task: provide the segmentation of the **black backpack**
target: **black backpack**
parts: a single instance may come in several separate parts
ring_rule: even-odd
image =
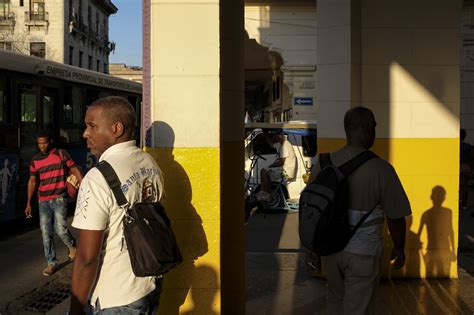
[[[309,250],[316,253],[321,256],[326,256],[343,250],[356,231],[370,214],[373,210],[364,215],[356,225],[351,227],[349,223],[348,211],[349,199],[347,177],[360,166],[371,159],[377,157],[373,152],[367,150],[361,153],[338,168],[331,163],[330,153],[320,154],[320,159],[321,171],[312,182],[308,183],[300,195],[299,206],[299,234],[302,245]]]
[[[156,276],[160,276],[172,269],[182,262],[182,257],[168,218],[164,208],[159,202],[137,202],[130,207],[122,191],[120,182],[114,170],[107,161],[102,161],[96,166],[105,178],[115,197],[119,206],[124,209],[125,213],[122,222],[125,242],[129,253],[132,269],[136,277]]]

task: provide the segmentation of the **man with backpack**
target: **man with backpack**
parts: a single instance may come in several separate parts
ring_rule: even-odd
[[[383,229],[385,217],[394,246],[391,255],[393,269],[402,268],[405,262],[404,248],[405,244],[405,217],[412,213],[407,196],[393,167],[387,162],[368,151],[374,144],[376,123],[373,113],[365,107],[354,107],[347,111],[344,118],[344,124],[347,140],[347,145],[327,156],[321,155],[319,161],[313,168],[311,177],[300,199],[300,235],[303,245],[310,249],[307,262],[310,267],[318,267],[317,257],[321,256],[328,282],[327,300],[328,314],[373,314],[376,289],[380,273],[381,259],[383,252]],[[326,189],[332,187],[327,178],[339,178],[340,182],[333,185],[334,189]],[[325,191],[330,191],[329,197],[319,198],[326,203],[320,202],[316,197],[324,195]],[[317,225],[309,231],[307,225],[311,222]],[[332,192],[335,192],[335,199],[330,201]],[[338,221],[332,221],[332,217],[339,217]],[[325,179],[318,175],[324,173]]]
[[[92,168],[83,179],[80,187],[74,219],[72,225],[79,230],[79,240],[72,273],[72,292],[70,314],[84,314],[90,302],[94,314],[156,314],[161,293],[162,277],[145,276],[141,277],[135,275],[132,268],[130,251],[125,243],[122,219],[125,213],[124,207],[120,207],[107,181],[97,168]],[[87,146],[100,162],[107,161],[114,170],[120,182],[119,188],[130,205],[145,201],[155,202],[160,200],[163,194],[163,184],[162,173],[153,157],[136,146],[133,136],[136,122],[134,109],[126,99],[116,96],[110,96],[96,101],[88,107],[85,117],[86,128],[82,136],[87,140]]]

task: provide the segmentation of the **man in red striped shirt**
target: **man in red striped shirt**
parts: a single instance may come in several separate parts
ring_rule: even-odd
[[[66,191],[67,193],[66,180],[67,174],[66,167],[70,169],[71,174],[75,175],[79,184],[82,179],[82,174],[74,162],[66,151],[52,148],[52,140],[49,134],[44,131],[40,131],[35,138],[40,152],[33,157],[30,166],[30,177],[28,183],[27,204],[25,210],[26,218],[32,218],[32,210],[30,202],[33,195],[38,190],[40,225],[42,235],[44,251],[48,265],[43,271],[43,276],[50,276],[55,272],[58,264],[53,240],[55,231],[69,250],[68,257],[72,261],[76,253],[75,240],[68,229],[66,220],[67,214],[67,210]],[[37,177],[39,184],[37,188]]]

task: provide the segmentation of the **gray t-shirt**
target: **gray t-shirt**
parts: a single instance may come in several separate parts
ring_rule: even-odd
[[[385,160],[379,158],[375,158],[366,162],[356,170],[348,177],[349,191],[349,220],[350,224],[355,225],[364,214],[373,209],[374,210],[364,223],[357,231],[344,250],[352,253],[368,255],[381,255],[383,252],[383,228],[385,216],[392,219],[402,218],[411,214],[411,210],[409,201],[401,183],[393,167]],[[330,154],[333,165],[340,166],[365,150],[361,148],[348,146],[345,146],[339,150]],[[314,171],[318,172],[320,168],[319,163]]]

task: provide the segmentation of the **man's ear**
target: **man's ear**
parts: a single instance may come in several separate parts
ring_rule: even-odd
[[[115,133],[116,138],[119,138],[123,136],[125,132],[125,128],[123,123],[121,122],[116,122],[113,127],[114,135]]]

